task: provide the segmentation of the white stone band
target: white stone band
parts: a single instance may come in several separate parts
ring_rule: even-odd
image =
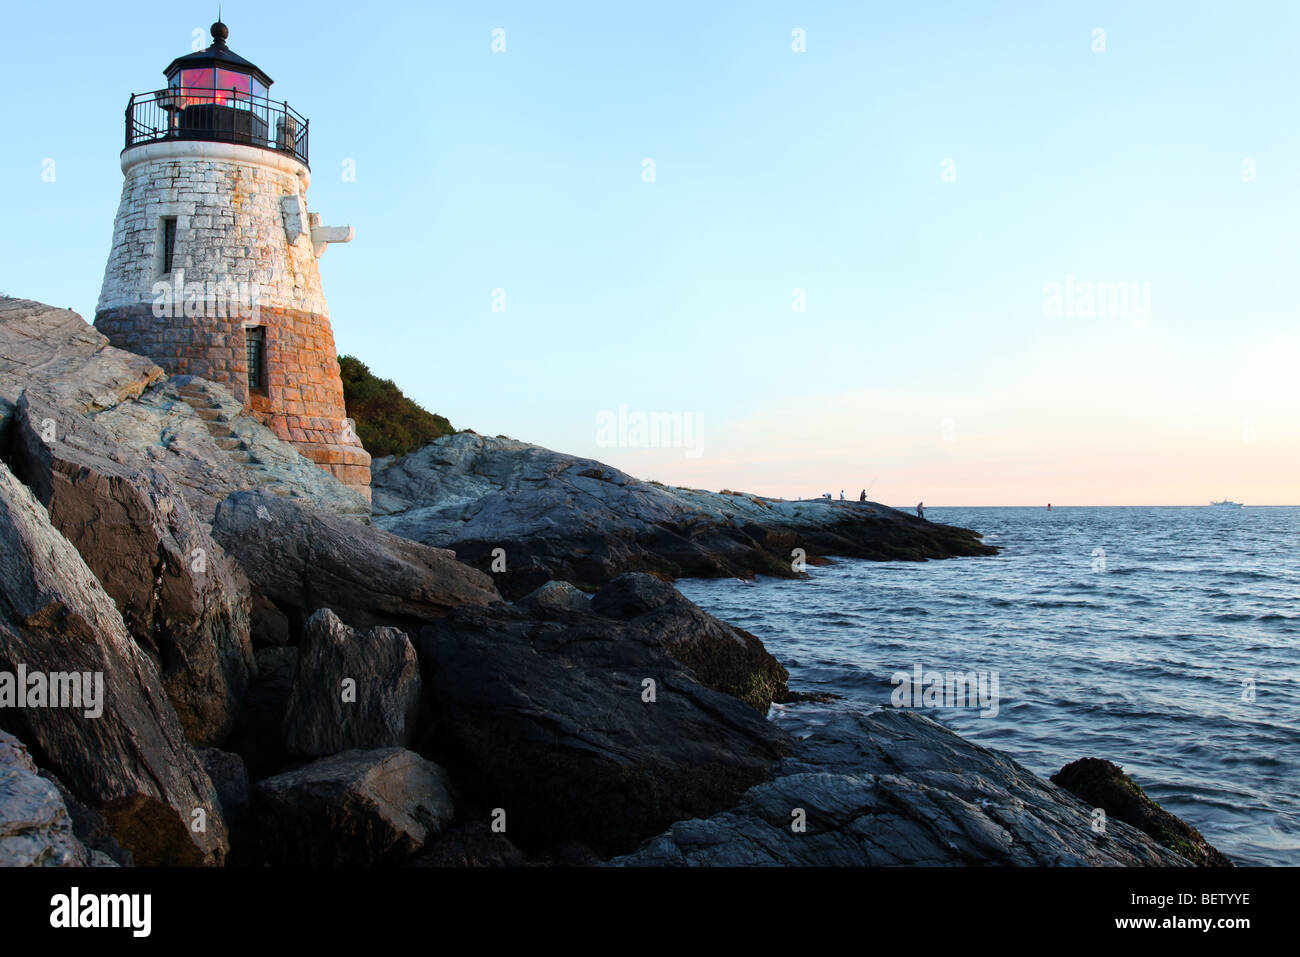
[[[167,140],[130,147],[121,153],[121,167],[124,174],[137,165],[150,161],[172,159],[213,160],[251,165],[296,175],[300,178],[303,191],[309,187],[311,171],[300,161],[290,154],[248,145],[198,140]]]

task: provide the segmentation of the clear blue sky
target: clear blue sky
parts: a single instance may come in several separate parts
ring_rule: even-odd
[[[873,486],[875,499],[942,504],[1198,504],[1223,494],[1261,504],[1295,502],[1300,442],[1296,284],[1300,203],[1300,3],[834,2],[222,4],[231,48],[273,76],[272,92],[311,119],[312,210],[357,230],[351,245],[331,246],[320,262],[338,345],[458,425],[601,458],[651,479],[790,495]],[[162,68],[214,20],[216,4],[7,3],[0,77],[7,131],[0,159],[0,291],[93,313],[122,182],[118,161],[127,96],[163,86]],[[596,416],[618,408],[699,414],[702,454],[597,446]],[[1150,319],[1045,316],[1045,283],[1149,282]],[[505,53],[491,52],[493,28],[505,29]],[[806,53],[791,51],[793,29],[806,31]],[[793,289],[806,290],[807,312],[792,311]],[[495,288],[506,290],[506,312],[491,311]],[[656,182],[642,181],[643,159],[656,161]],[[1105,29],[1105,53],[1092,52],[1094,28]],[[55,160],[55,182],[41,181],[44,160]]]

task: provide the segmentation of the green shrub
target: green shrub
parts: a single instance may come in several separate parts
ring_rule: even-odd
[[[442,436],[455,432],[447,418],[429,412],[405,396],[392,380],[376,378],[364,363],[352,356],[340,356],[339,360],[347,415],[355,421],[356,434],[367,451],[374,457],[401,456],[413,451]]]

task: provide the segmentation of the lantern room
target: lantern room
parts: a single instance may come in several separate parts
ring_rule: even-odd
[[[165,139],[188,139],[238,143],[289,153],[307,164],[307,121],[286,105],[269,99],[270,77],[254,64],[230,50],[226,42],[230,29],[219,20],[210,27],[212,42],[207,48],[176,59],[164,70],[168,87],[154,93],[132,96],[126,114],[126,148]]]
[[[213,43],[206,49],[175,59],[164,71],[170,89],[180,96],[191,96],[224,105],[250,104],[255,100],[266,100],[272,80],[255,65],[231,51],[226,43],[229,33],[228,27],[219,20],[210,27]]]

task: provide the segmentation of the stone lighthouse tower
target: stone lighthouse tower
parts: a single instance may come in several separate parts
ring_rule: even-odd
[[[130,98],[126,111],[125,146],[120,159],[125,179],[94,325],[116,346],[148,356],[170,373],[200,376],[227,386],[253,415],[312,460],[369,499],[370,459],[346,422],[342,384],[317,262],[328,244],[351,241],[351,227],[323,227],[305,203],[309,181],[307,120],[285,103],[269,99],[270,77],[227,47],[228,27],[219,21],[211,26],[211,46],[174,60],[166,69],[167,88]]]

